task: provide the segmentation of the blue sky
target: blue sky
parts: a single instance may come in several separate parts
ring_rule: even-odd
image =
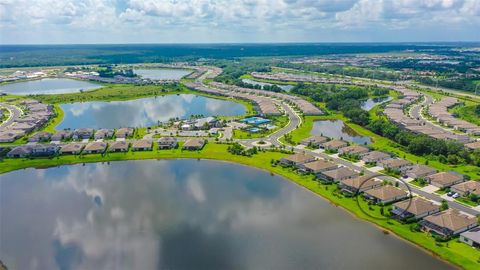
[[[0,0],[0,44],[92,43],[206,43],[229,42],[377,42],[426,41],[480,41],[480,0],[60,0]]]

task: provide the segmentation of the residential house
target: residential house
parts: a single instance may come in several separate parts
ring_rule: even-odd
[[[391,212],[398,218],[402,220],[409,218],[420,219],[426,216],[440,212],[440,205],[435,204],[428,200],[424,199],[420,197],[415,197],[410,200],[406,200],[398,202],[393,204]]]
[[[54,141],[59,141],[69,139],[73,136],[73,132],[72,131],[68,131],[64,130],[63,131],[59,131],[55,133],[51,136],[51,140]]]
[[[83,152],[88,154],[99,153],[104,153],[107,147],[107,143],[99,141],[95,141],[87,144],[84,149]]]
[[[361,157],[368,153],[370,151],[368,147],[357,145],[350,145],[352,146],[347,146],[339,149],[338,152],[340,155],[344,154],[353,155]]]
[[[82,143],[73,142],[61,146],[60,151],[61,154],[80,154],[83,149],[84,149],[85,145],[86,144]]]
[[[23,145],[15,147],[7,153],[7,157],[12,158],[20,158],[27,157],[31,155],[33,151],[32,146],[28,145]]]
[[[135,151],[151,151],[152,149],[152,144],[153,144],[151,140],[145,139],[141,139],[143,140],[139,140],[133,141],[132,146],[132,150]]]
[[[459,212],[458,210],[454,209],[448,209],[448,210],[431,215],[424,218],[420,223],[420,224],[425,231],[432,232],[440,235],[444,237],[448,237],[455,236],[461,233],[477,226],[477,218],[475,217],[468,216]]]
[[[43,131],[41,131],[36,133],[29,138],[28,137],[28,142],[44,142],[50,140],[50,139],[52,135],[51,133]]]
[[[338,151],[340,148],[348,146],[348,144],[346,141],[340,140],[332,140],[327,142],[326,142],[322,144],[321,143],[321,147],[327,150],[334,151]]]
[[[73,131],[73,136],[71,137],[75,140],[78,140],[89,139],[93,136],[94,132],[95,131],[91,128],[81,128]]]
[[[418,164],[408,168],[408,170],[404,171],[404,175],[405,175],[408,177],[415,179],[420,178],[424,178],[427,176],[437,173],[438,171],[435,169],[425,165],[418,165]]]
[[[177,148],[178,146],[178,142],[176,138],[174,137],[163,137],[158,140],[158,149],[170,149]]]
[[[5,131],[1,131],[0,134],[0,142],[13,142],[17,139],[25,135],[25,131],[19,130],[7,130]]]
[[[459,194],[462,196],[467,196],[471,194],[478,196],[480,196],[480,182],[478,181],[466,181],[468,182],[464,182],[451,186],[450,190]]]
[[[321,172],[335,169],[338,167],[335,163],[324,160],[316,160],[300,165],[301,170],[303,170],[306,172],[310,173],[317,174]]]
[[[440,172],[435,174],[427,176],[425,178],[429,183],[437,187],[442,188],[450,187],[451,186],[460,183],[464,181],[464,177],[461,175],[456,173],[450,172]]]
[[[115,134],[116,138],[127,138],[133,136],[134,132],[134,129],[132,128],[120,128],[116,130]]]
[[[31,156],[38,157],[48,156],[52,156],[58,153],[58,151],[60,148],[61,147],[55,144],[38,144],[36,145],[32,145],[32,149]]]
[[[401,159],[388,159],[380,162],[380,165],[385,169],[389,169],[402,172],[406,171],[412,164],[409,161]]]
[[[380,181],[368,175],[362,175],[364,176],[360,176],[353,178],[347,179],[340,181],[339,186],[342,190],[342,191],[347,192],[353,194],[357,194],[373,188],[379,187],[382,185],[382,181]]]
[[[461,233],[459,239],[460,241],[469,245],[476,248],[480,248],[480,227],[476,227],[468,231]]]
[[[362,157],[362,159],[365,163],[378,164],[378,163],[391,158],[392,157],[388,154],[380,151],[373,151],[366,154]]]
[[[403,190],[399,188],[397,188],[391,185],[384,185],[379,187],[367,190],[364,192],[364,196],[368,199],[370,199],[377,203],[385,204],[397,201],[404,199],[408,197],[408,193]]]
[[[336,169],[327,171],[320,172],[317,176],[320,180],[327,182],[337,182],[348,179],[354,178],[360,175],[356,172],[352,170],[345,167],[341,167]]]
[[[182,149],[187,150],[200,150],[204,147],[205,143],[206,143],[204,139],[198,138],[191,138],[191,139],[186,140],[182,147]]]
[[[471,150],[473,151],[474,150],[480,149],[480,141],[477,141],[473,142],[465,144],[465,148],[466,147]]]
[[[130,144],[129,142],[125,141],[113,141],[115,142],[111,142],[109,145],[108,151],[111,152],[127,152],[129,148]]]
[[[280,159],[280,164],[286,166],[297,166],[314,161],[317,159],[313,156],[307,154],[301,153],[297,153]]]
[[[112,129],[100,129],[95,132],[94,139],[97,140],[108,138],[114,137],[113,136],[114,130]]]
[[[307,146],[315,148],[319,148],[322,144],[328,141],[328,139],[327,137],[319,136],[312,136],[308,138],[301,141],[301,144]]]

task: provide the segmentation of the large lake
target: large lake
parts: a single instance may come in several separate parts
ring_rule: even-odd
[[[180,160],[149,161],[129,161],[68,166],[45,169],[28,169],[5,174],[0,179],[0,259],[11,269],[313,269],[451,269],[453,268],[417,248],[367,223],[354,218],[349,214],[290,182],[264,171],[238,165],[214,161]]]
[[[46,78],[44,79],[36,80],[0,85],[0,90],[7,93],[20,95],[37,94],[50,94],[73,93],[78,92],[81,90],[87,91],[103,87],[100,85],[84,81],[70,79],[60,78]]]
[[[188,70],[182,69],[134,69],[134,72],[141,77],[146,79],[157,80],[179,80],[183,77],[193,72]]]
[[[282,89],[283,90],[288,92],[294,87],[293,85],[283,84],[275,84],[263,82],[253,80],[249,79],[242,79],[242,82],[254,85],[261,85],[263,90],[263,86],[269,85],[267,86],[275,85]]]
[[[189,94],[181,94],[179,95],[170,95],[132,100],[124,101],[100,102],[88,102],[65,104],[61,105],[65,115],[63,120],[56,128],[60,130],[68,128],[72,129],[85,127],[96,128],[142,127],[155,125],[173,118],[188,118],[192,115],[215,116],[215,115],[230,116],[242,115],[246,112],[246,108],[241,104],[230,101],[211,98]]]
[[[372,142],[370,138],[365,136],[361,136],[348,126],[344,122],[340,120],[323,120],[319,121],[315,121],[312,128],[311,133],[313,135],[317,135],[326,136],[331,138],[340,139],[347,141],[352,142],[359,144],[369,144]]]

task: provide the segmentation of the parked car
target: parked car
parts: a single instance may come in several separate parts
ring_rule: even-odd
[[[447,193],[447,196],[451,197],[456,193],[452,191],[451,191]]]
[[[455,192],[452,196],[452,198],[456,198],[460,197],[460,194],[456,193]]]

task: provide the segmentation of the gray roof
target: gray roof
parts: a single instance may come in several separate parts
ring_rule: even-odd
[[[461,233],[461,236],[463,236],[477,243],[480,243],[480,227],[478,227],[471,230]]]

